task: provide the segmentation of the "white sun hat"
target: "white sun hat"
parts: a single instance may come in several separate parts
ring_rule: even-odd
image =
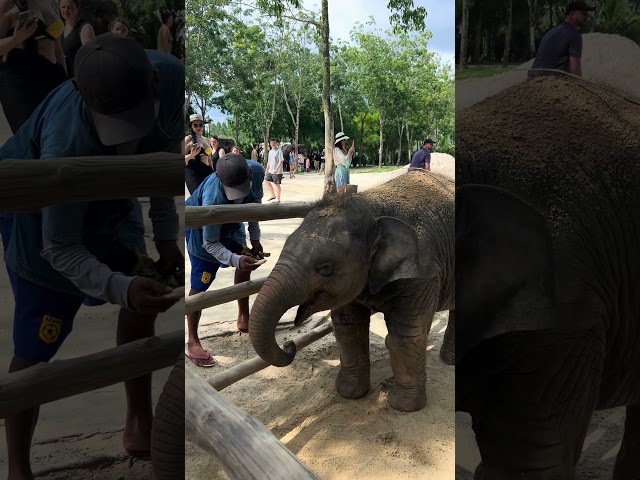
[[[345,140],[347,140],[351,137],[346,136],[343,132],[338,132],[335,138],[335,140],[334,145],[338,144],[340,141]]]

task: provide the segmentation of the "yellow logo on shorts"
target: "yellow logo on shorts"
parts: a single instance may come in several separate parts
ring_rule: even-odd
[[[211,280],[211,274],[208,272],[203,272],[202,277],[201,275],[201,280],[203,284],[208,284]]]
[[[39,338],[44,342],[48,344],[55,342],[58,339],[62,325],[62,321],[47,315],[46,314],[43,318],[39,331]]]

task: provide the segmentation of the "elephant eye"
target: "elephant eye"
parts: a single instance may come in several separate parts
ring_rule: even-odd
[[[333,274],[333,265],[329,263],[325,263],[318,265],[316,268],[317,273],[320,275],[325,276],[329,276]]]

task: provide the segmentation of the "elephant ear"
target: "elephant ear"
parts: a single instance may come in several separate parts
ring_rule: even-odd
[[[456,310],[457,320],[456,345],[456,362],[460,361],[467,352],[482,341],[508,332],[531,330],[551,327],[553,323],[552,309],[555,304],[555,295],[551,239],[544,216],[534,207],[519,197],[499,188],[477,185],[466,185],[456,190],[456,226],[455,230],[456,272]]]
[[[372,250],[371,265],[369,271],[368,285],[370,294],[375,295],[388,283],[401,279],[415,278],[419,276],[418,251],[419,251],[417,233],[411,226],[404,222],[392,217],[383,216],[376,219],[376,232]]]

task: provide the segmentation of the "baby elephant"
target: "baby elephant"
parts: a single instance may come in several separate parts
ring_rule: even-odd
[[[387,399],[392,408],[404,411],[420,411],[426,404],[426,344],[434,313],[454,307],[454,184],[450,179],[428,172],[418,171],[409,173],[363,193],[322,199],[307,216],[299,228],[288,238],[278,262],[258,295],[251,311],[250,338],[257,353],[271,365],[286,366],[292,362],[296,352],[283,351],[275,341],[275,328],[282,315],[291,307],[299,305],[295,321],[296,326],[314,313],[330,309],[335,333],[340,349],[341,366],[336,383],[338,392],[345,398],[361,398],[370,388],[369,328],[371,312],[383,312],[389,333],[386,339],[395,381]],[[441,354],[447,363],[453,363],[453,325],[450,321]]]

